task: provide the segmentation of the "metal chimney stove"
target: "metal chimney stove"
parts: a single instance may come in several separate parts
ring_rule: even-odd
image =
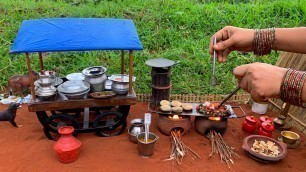
[[[149,106],[149,110],[151,111],[155,111],[157,107],[158,107],[161,100],[169,100],[170,96],[170,89],[172,86],[170,81],[171,71],[171,67],[174,65],[179,63],[179,61],[175,62],[174,61],[162,58],[157,58],[155,59],[150,59],[146,61],[146,64],[152,67],[151,73],[152,81],[152,93],[151,100]]]

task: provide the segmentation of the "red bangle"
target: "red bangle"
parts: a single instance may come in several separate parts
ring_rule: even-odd
[[[280,98],[285,102],[298,106],[303,107],[305,108],[305,104],[303,104],[302,98],[302,94],[303,86],[306,80],[306,72],[299,71],[291,69],[288,69],[285,76],[280,89]]]

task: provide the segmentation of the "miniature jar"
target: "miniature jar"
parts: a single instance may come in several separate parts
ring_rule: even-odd
[[[261,126],[258,131],[258,134],[261,135],[266,136],[271,138],[272,136],[272,134],[275,129],[275,128],[271,122],[263,122],[261,125]]]
[[[251,134],[254,133],[257,127],[257,121],[255,117],[253,116],[247,116],[246,115],[245,120],[242,125],[242,130],[246,132]]]
[[[286,117],[282,115],[279,115],[279,116],[273,119],[273,125],[274,125],[276,129],[284,126],[286,122],[285,123]]]
[[[257,128],[258,130],[263,122],[267,122],[272,123],[273,122],[272,118],[269,118],[271,117],[264,115],[266,116],[261,116],[259,119]]]
[[[73,131],[74,133],[74,128],[70,126],[63,126],[58,129],[59,134],[61,134],[61,136],[58,140],[58,141],[54,143],[53,147],[56,153],[58,160],[63,163],[69,163],[73,162],[78,158],[80,150],[81,142],[73,136],[72,135]]]

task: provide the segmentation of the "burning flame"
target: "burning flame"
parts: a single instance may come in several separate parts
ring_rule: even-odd
[[[219,121],[222,119],[219,117],[209,117],[208,119],[210,120]]]
[[[173,119],[179,119],[183,118],[178,115],[174,115],[172,116],[168,116],[168,118]]]
[[[179,116],[177,115],[173,115],[173,119],[179,119]]]

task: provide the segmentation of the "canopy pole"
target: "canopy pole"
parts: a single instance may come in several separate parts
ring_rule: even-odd
[[[40,72],[44,70],[43,61],[42,57],[42,53],[40,51],[38,54],[39,58],[40,68],[41,71]]]
[[[121,50],[121,73],[123,76],[124,72],[124,50]]]
[[[131,49],[129,52],[129,94],[132,95],[133,91],[132,87],[133,85],[132,77],[133,75],[133,52]]]
[[[29,53],[26,53],[26,57],[28,70],[30,81],[31,91],[32,99],[35,100],[36,98],[34,90],[34,86],[33,75],[32,70],[30,64],[30,62]]]

